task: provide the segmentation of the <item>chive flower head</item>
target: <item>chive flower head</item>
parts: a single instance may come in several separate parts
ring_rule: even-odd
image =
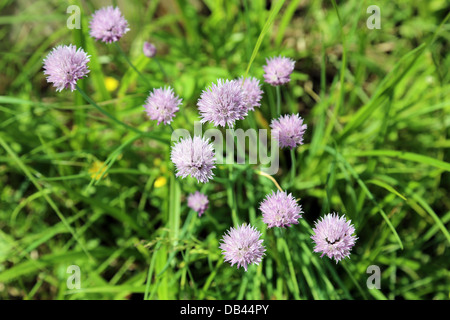
[[[52,83],[55,88],[56,86],[56,91],[61,91],[64,89],[69,89],[74,92],[78,80],[86,76],[89,72],[87,64],[90,60],[89,57],[81,47],[77,49],[75,45],[59,45],[50,52],[44,60],[44,74],[47,75],[47,82]]]

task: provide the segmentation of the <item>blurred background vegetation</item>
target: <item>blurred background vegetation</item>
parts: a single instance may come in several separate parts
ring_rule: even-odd
[[[333,1],[193,0],[112,1],[0,0],[0,299],[448,299],[450,286],[449,261],[450,181],[449,177],[450,71],[450,25],[447,19],[450,7],[446,0],[413,1],[363,0]],[[253,52],[257,53],[248,73],[262,80],[265,58],[282,54],[297,61],[291,82],[282,88],[283,113],[299,113],[308,123],[305,144],[296,150],[296,178],[290,183],[290,153],[281,153],[279,173],[273,178],[300,200],[304,213],[301,223],[279,233],[264,228],[258,208],[260,201],[275,187],[271,180],[257,174],[258,167],[249,165],[221,166],[215,170],[216,180],[202,186],[192,179],[175,179],[168,145],[136,134],[114,124],[84,101],[79,92],[55,92],[42,73],[42,60],[55,45],[71,43],[84,48],[91,56],[89,77],[79,83],[93,99],[124,122],[169,139],[170,129],[147,119],[142,107],[150,87],[130,68],[115,46],[96,42],[88,36],[90,14],[105,5],[118,5],[132,29],[118,43],[154,87],[171,85],[183,100],[183,109],[171,126],[193,130],[193,122],[199,120],[196,103],[203,89],[218,78],[236,78],[246,73]],[[345,214],[354,223],[359,238],[350,259],[337,264],[312,252],[311,225],[319,216],[334,211]],[[232,225],[231,211],[243,222],[248,221],[263,231],[267,254],[260,266],[252,266],[247,273],[224,263],[218,245],[223,233]],[[275,114],[275,89],[264,84],[263,105],[236,126],[242,128],[266,128]],[[210,209],[200,218],[186,206],[185,196],[199,189],[209,195]],[[381,290],[367,290],[367,266],[378,265],[382,270]],[[381,8],[381,29],[367,29],[367,7],[374,4]],[[68,4],[81,7],[81,29],[66,28]],[[81,268],[81,290],[69,290],[66,283],[70,264]],[[151,41],[157,46],[157,62],[142,55],[143,41]],[[269,27],[258,50],[254,48],[264,27]],[[165,79],[157,64],[158,60],[169,77]]]

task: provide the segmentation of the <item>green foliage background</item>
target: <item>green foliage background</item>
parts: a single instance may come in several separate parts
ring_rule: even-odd
[[[245,0],[85,1],[1,0],[0,11],[0,299],[449,299],[450,142],[449,138],[450,110],[450,41],[449,4],[444,0],[415,1],[359,0],[338,1],[304,0],[279,1]],[[265,58],[281,54],[297,60],[291,83],[282,88],[282,113],[299,113],[308,123],[305,144],[296,150],[295,177],[292,182],[290,153],[281,152],[279,173],[273,177],[299,200],[305,212],[300,224],[279,232],[265,229],[257,206],[275,186],[271,180],[257,174],[258,165],[219,165],[213,182],[201,186],[192,179],[179,180],[174,177],[169,144],[159,141],[170,138],[171,130],[147,119],[142,106],[150,89],[128,65],[115,46],[97,43],[89,37],[88,19],[95,10],[109,4],[119,5],[132,29],[118,43],[155,88],[171,84],[184,103],[172,126],[193,131],[193,122],[199,120],[196,104],[202,90],[218,78],[235,78],[247,73],[262,80]],[[42,60],[55,45],[71,43],[84,48],[91,56],[89,77],[78,83],[94,100],[120,120],[160,139],[142,137],[110,121],[86,102],[78,92],[55,92],[42,73]],[[312,252],[311,227],[317,218],[331,211],[343,213],[354,223],[359,238],[350,259],[337,264]],[[262,263],[245,272],[225,264],[218,245],[223,233],[233,224],[232,213],[239,222],[250,222],[263,232],[267,253]],[[265,84],[262,107],[237,124],[241,128],[266,128],[275,114],[275,89]],[[200,218],[186,206],[185,196],[199,189],[210,196],[210,209]],[[382,270],[381,290],[369,290],[366,286],[368,265],[378,265]],[[70,30],[66,26],[68,3],[81,6],[81,29]],[[81,290],[69,290],[66,285],[68,265],[81,266]],[[375,4],[381,8],[381,29],[366,28],[367,6]],[[169,76],[166,82],[157,62],[142,55],[142,44],[148,39],[158,47],[157,59]],[[103,179],[93,179],[89,170],[105,162]],[[108,76],[118,80],[118,88],[110,91],[104,83]]]

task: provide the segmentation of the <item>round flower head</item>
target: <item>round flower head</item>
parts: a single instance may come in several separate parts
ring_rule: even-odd
[[[253,111],[255,107],[260,107],[260,101],[262,97],[263,92],[260,85],[259,80],[253,77],[249,78],[245,78],[245,80],[243,76],[237,80],[240,85],[243,92],[245,104],[247,111]]]
[[[231,227],[228,231],[228,233],[223,236],[222,241],[223,242],[220,247],[224,256],[225,261],[229,262],[232,266],[236,263],[238,269],[242,266],[247,271],[248,264],[259,264],[261,261],[265,251],[265,247],[263,245],[263,240],[259,239],[262,234],[255,228],[246,224],[244,224],[235,228]]]
[[[188,197],[187,202],[188,207],[189,207],[196,212],[197,212],[199,217],[207,210],[209,203],[209,201],[206,195],[201,193],[197,190],[194,194],[190,194]]]
[[[60,45],[53,49],[44,60],[44,74],[48,76],[47,81],[53,84],[57,91],[61,91],[70,87],[71,91],[75,90],[76,86],[78,80],[86,76],[89,72],[87,64],[90,61],[89,56],[82,48],[77,48],[73,45],[66,46],[64,45]]]
[[[303,136],[307,126],[306,124],[303,124],[303,119],[297,114],[293,114],[291,115],[284,115],[277,119],[272,120],[271,124],[272,134],[278,141],[280,147],[282,148],[287,147],[294,148],[299,145],[303,145]]]
[[[213,175],[212,169],[215,168],[215,162],[213,146],[207,139],[205,139],[195,135],[193,139],[190,137],[180,139],[180,141],[173,146],[171,152],[171,159],[175,166],[177,171],[176,176],[179,177],[185,178],[190,175],[198,181],[204,183],[209,181]]]
[[[121,12],[118,7],[113,8],[112,6],[108,6],[100,9],[94,12],[91,19],[90,24],[90,36],[100,41],[107,43],[115,42],[119,40],[125,33],[129,31],[128,24],[127,20],[123,17]]]
[[[152,43],[148,42],[144,42],[143,49],[143,54],[149,58],[153,58],[156,54],[157,51],[155,46]]]
[[[158,120],[158,125],[162,122],[165,124],[170,124],[177,111],[179,111],[179,105],[181,105],[182,99],[175,95],[171,87],[166,88],[162,88],[154,89],[149,95],[145,103],[144,108],[147,114],[151,120]]]
[[[263,215],[263,222],[267,224],[268,228],[277,227],[289,227],[293,224],[298,224],[298,219],[302,217],[302,210],[301,206],[297,204],[296,199],[292,195],[285,192],[277,191],[276,193],[272,192],[272,194],[268,195],[265,199],[260,205],[260,209]]]
[[[311,237],[315,243],[314,252],[322,252],[321,258],[326,254],[330,259],[334,258],[338,262],[342,259],[349,256],[351,248],[353,247],[357,238],[356,236],[352,235],[355,231],[354,226],[350,224],[351,220],[347,221],[344,215],[340,217],[335,213],[330,213],[322,218],[321,220],[316,221],[313,230],[315,234]]]
[[[235,121],[243,119],[247,115],[247,111],[241,86],[238,81],[232,80],[234,81],[218,79],[217,84],[213,83],[210,87],[203,91],[198,102],[198,107],[202,118],[201,123],[211,122],[216,126],[221,126],[225,127],[227,123],[229,127],[233,128]]]
[[[264,76],[265,82],[273,86],[277,86],[285,84],[290,81],[290,76],[294,69],[295,63],[292,59],[284,57],[278,56],[280,57],[273,57],[266,60],[266,64],[263,68],[265,72]]]

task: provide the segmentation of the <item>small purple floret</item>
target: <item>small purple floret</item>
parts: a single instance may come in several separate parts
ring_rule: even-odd
[[[277,140],[281,148],[287,147],[291,148],[291,149],[303,144],[303,138],[307,125],[303,123],[303,119],[297,114],[290,115],[284,115],[277,119],[272,120],[271,125],[272,132],[272,136]]]
[[[193,138],[189,137],[185,138],[181,138],[179,142],[174,144],[171,151],[171,159],[175,166],[177,171],[176,176],[184,178],[190,176],[197,179],[198,182],[207,183],[213,176],[212,168],[215,168],[215,156],[213,146],[207,139],[196,136]]]
[[[289,58],[279,56],[277,57],[273,57],[266,60],[266,65],[262,66],[265,72],[264,76],[265,82],[273,86],[277,86],[285,84],[290,82],[290,77],[294,69],[295,65],[295,61]]]
[[[225,261],[229,262],[232,265],[237,264],[237,268],[243,267],[247,272],[248,264],[259,264],[262,260],[263,255],[264,257],[265,248],[262,243],[264,242],[260,238],[262,234],[254,227],[244,224],[235,228],[231,227],[223,237],[220,247],[224,256]]]
[[[143,51],[144,55],[148,57],[148,58],[152,58],[156,56],[157,49],[156,49],[155,45],[149,42],[144,42],[143,49]]]
[[[145,103],[144,108],[147,114],[151,120],[157,120],[158,125],[162,122],[167,125],[171,123],[174,117],[176,112],[179,111],[179,105],[181,105],[182,101],[179,97],[174,94],[173,90],[170,86],[167,88],[162,88],[154,89],[149,95]]]
[[[261,85],[258,79],[253,77],[245,78],[245,80],[243,76],[236,80],[241,86],[243,92],[244,100],[247,111],[253,111],[255,107],[260,107],[260,101],[262,97],[263,91],[261,88]]]
[[[202,92],[201,96],[198,102],[198,107],[200,114],[202,123],[209,122],[213,123],[216,126],[221,126],[225,127],[228,123],[229,128],[233,128],[235,121],[243,119],[247,114],[247,110],[240,84],[235,80],[232,81],[219,79],[216,84],[214,83]]]
[[[65,46],[67,45],[60,45],[53,49],[44,60],[44,74],[47,75],[47,81],[53,84],[57,91],[61,91],[68,88],[72,91],[74,91],[78,80],[86,76],[90,72],[86,64],[90,61],[89,57],[84,50],[73,45]]]
[[[302,218],[302,210],[301,205],[299,205],[294,197],[286,192],[282,192],[278,190],[277,193],[273,192],[267,196],[261,204],[260,207],[263,217],[263,222],[266,223],[268,228],[277,227],[289,227],[293,224],[298,224],[298,219]]]
[[[127,20],[123,17],[121,12],[118,7],[113,8],[112,6],[108,6],[100,9],[94,12],[91,19],[90,24],[90,36],[97,40],[102,42],[109,43],[119,41],[122,36],[129,31],[128,24]]]
[[[313,229],[314,235],[311,237],[315,244],[314,252],[322,252],[321,258],[326,255],[331,259],[335,259],[337,264],[342,259],[348,257],[353,246],[358,238],[354,236],[355,230],[354,226],[351,224],[351,220],[347,221],[344,215],[340,217],[335,213],[330,213],[315,222],[315,226]]]
[[[190,194],[187,199],[187,203],[188,207],[197,212],[199,217],[207,210],[209,203],[209,201],[206,195],[201,193],[197,190],[194,194]]]

